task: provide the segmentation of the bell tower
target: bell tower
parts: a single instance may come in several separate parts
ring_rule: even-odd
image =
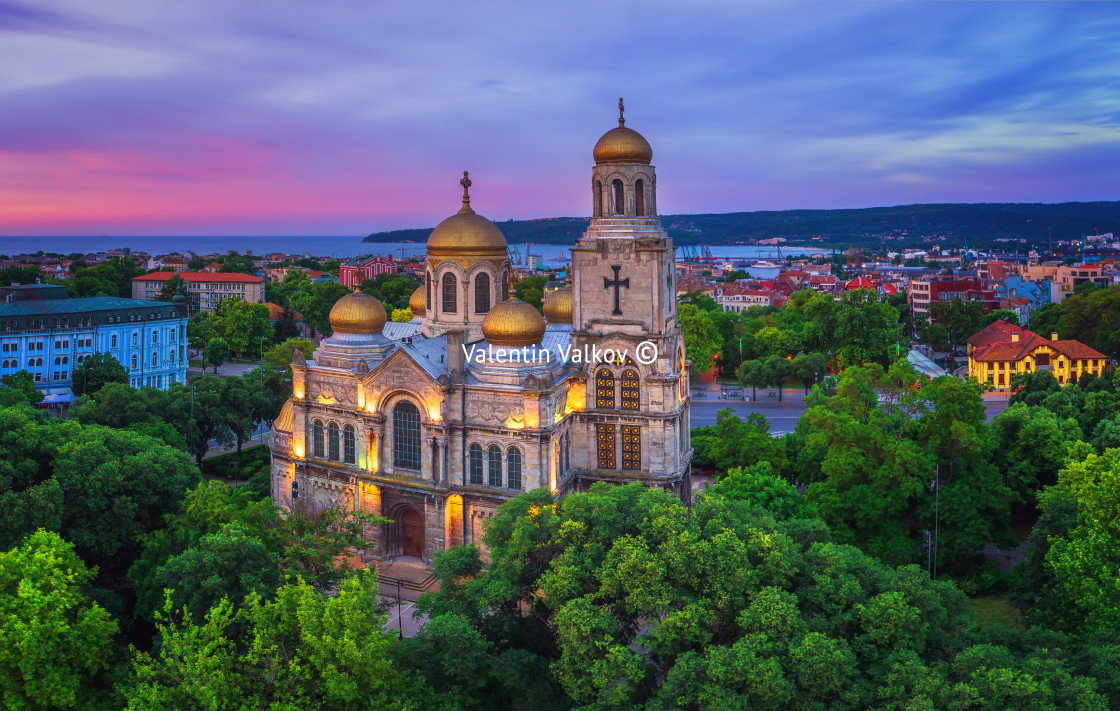
[[[656,174],[652,162],[652,147],[640,133],[626,126],[623,100],[619,100],[618,125],[601,136],[593,149],[591,225],[572,250],[573,298],[572,349],[587,353],[610,348],[617,357],[613,362],[582,364],[587,372],[587,407],[582,426],[588,445],[578,449],[586,456],[580,480],[641,481],[651,486],[673,489],[684,499],[689,497],[691,449],[688,431],[689,396],[683,338],[677,323],[674,246],[657,218]]]

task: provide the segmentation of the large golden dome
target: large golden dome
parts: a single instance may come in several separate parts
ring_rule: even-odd
[[[424,285],[420,285],[414,292],[409,299],[409,307],[414,315],[420,317],[425,317],[427,306],[426,294]]]
[[[568,286],[551,292],[544,300],[543,309],[546,320],[551,323],[572,323],[573,297],[572,289]]]
[[[330,312],[329,317],[332,330],[338,333],[361,334],[374,334],[381,333],[387,320],[387,315],[383,306],[376,298],[361,292],[354,292],[342,297],[335,303]]]
[[[490,344],[501,346],[526,346],[540,343],[545,333],[546,321],[534,307],[518,299],[510,299],[492,308],[487,314],[482,323],[483,335]]]
[[[464,187],[463,205],[459,212],[444,220],[431,232],[427,242],[427,253],[429,257],[446,258],[508,258],[508,246],[505,238],[494,223],[472,210],[468,190],[471,182],[465,170],[461,183]]]

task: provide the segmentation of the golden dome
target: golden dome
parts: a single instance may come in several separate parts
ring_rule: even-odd
[[[593,156],[596,164],[613,163],[627,163],[650,164],[652,160],[652,149],[650,145],[642,135],[635,131],[626,127],[623,115],[623,101],[619,99],[619,126],[605,133],[597,142],[593,150]]]
[[[492,308],[487,314],[482,323],[483,335],[490,344],[502,346],[526,346],[540,343],[546,328],[545,320],[533,306],[516,299],[510,299]]]
[[[342,297],[335,303],[330,312],[329,317],[332,330],[338,333],[361,334],[374,334],[381,333],[387,320],[387,315],[383,306],[376,298],[361,292],[354,292]]]
[[[293,428],[293,402],[290,398],[285,403],[277,416],[272,423],[272,430],[291,433]]]
[[[633,130],[620,125],[604,134],[595,145],[593,155],[596,164],[627,163],[650,164],[652,160],[652,148],[646,139],[637,132]]]
[[[464,188],[463,205],[459,212],[444,220],[431,232],[427,242],[427,252],[429,257],[479,258],[508,258],[508,246],[505,238],[494,223],[472,210],[468,190],[471,182],[465,170],[464,178],[460,181]]]
[[[571,287],[564,287],[550,293],[544,300],[543,309],[546,320],[551,323],[572,323],[573,296]]]
[[[427,303],[425,289],[424,285],[420,285],[414,292],[409,299],[409,306],[414,316],[423,317],[426,315]]]

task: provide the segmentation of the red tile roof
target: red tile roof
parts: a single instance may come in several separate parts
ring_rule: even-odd
[[[1049,346],[1059,353],[1073,360],[1094,359],[1106,359],[1105,355],[1080,342],[1073,340],[1050,340],[1000,319],[976,334],[967,341],[974,349],[970,355],[973,360],[986,362],[999,361],[1019,361],[1039,347]],[[1015,333],[1020,337],[1018,343],[1012,340]]]
[[[189,282],[215,282],[238,283],[259,283],[264,281],[263,277],[240,273],[179,272],[178,276],[183,280]],[[158,271],[132,278],[135,281],[165,281],[175,276],[176,272]]]

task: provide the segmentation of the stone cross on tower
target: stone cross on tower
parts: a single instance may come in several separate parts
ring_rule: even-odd
[[[620,111],[619,120],[619,125],[623,127],[625,123],[624,116],[624,108],[623,99],[620,97],[618,106]]]
[[[469,171],[463,171],[463,178],[459,181],[463,188],[463,206],[459,212],[470,212],[474,211],[470,207],[469,187],[473,184],[469,177]]]
[[[626,279],[619,279],[621,269],[621,265],[611,265],[614,275],[613,280],[604,276],[604,289],[614,288],[614,304],[613,315],[622,315],[622,311],[620,307],[620,288],[630,288],[630,280],[628,276]]]

